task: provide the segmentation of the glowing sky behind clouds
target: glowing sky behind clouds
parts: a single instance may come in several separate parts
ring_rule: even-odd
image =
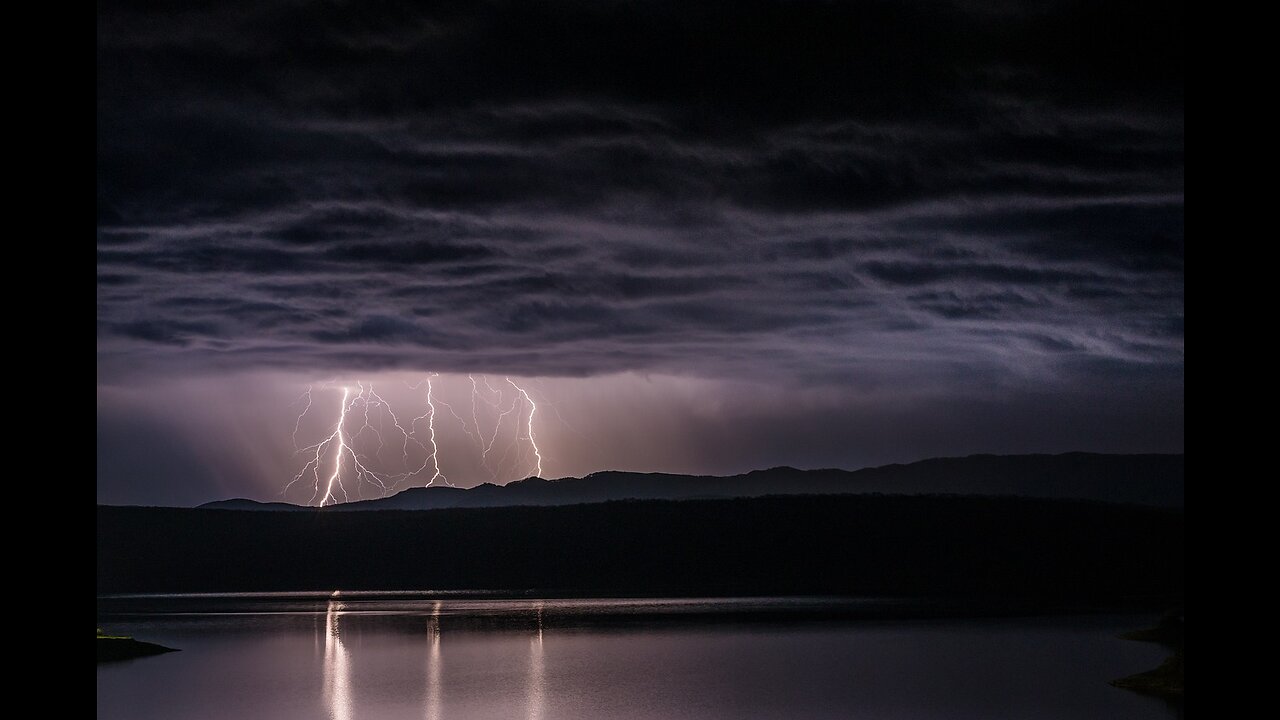
[[[580,476],[603,469],[725,474],[784,464],[803,467],[853,467],[975,452],[1058,452],[1078,447],[1121,453],[1132,449],[1179,450],[1168,438],[1181,438],[1181,402],[1161,406],[1144,397],[1160,384],[1117,384],[1069,393],[1031,388],[993,396],[983,386],[952,391],[891,389],[867,392],[840,387],[700,379],[695,377],[622,373],[579,378],[516,378],[539,405],[535,429],[547,477]],[[284,496],[280,492],[309,456],[295,454],[292,437],[306,379],[290,374],[275,372],[218,375],[99,388],[99,451],[100,499],[111,502],[189,504],[235,496],[306,503],[314,493],[305,482]],[[475,440],[440,406],[436,422],[442,472],[458,486],[511,481],[532,471],[526,443],[513,444],[514,416],[505,419],[494,444],[494,457],[514,453],[502,467],[484,468]],[[403,423],[427,411],[422,390],[408,390],[425,376],[411,373],[376,373],[359,376],[389,402]],[[342,392],[336,387],[313,391],[313,408],[299,428],[299,446],[315,442],[330,433]],[[434,380],[435,393],[470,422],[470,384],[466,376],[442,375]],[[388,473],[404,473],[401,446],[385,423],[386,447],[373,467]],[[495,414],[480,405],[481,430],[492,437]],[[359,448],[372,454],[378,443],[366,434]],[[417,468],[425,453],[411,446],[411,466]],[[379,495],[372,485],[363,486],[364,497]],[[416,475],[417,484],[425,484],[432,472]],[[338,380],[354,388],[355,378]],[[525,463],[513,461],[523,451]]]
[[[1070,2],[834,3],[432,3],[417,9],[386,3],[270,2],[182,4],[100,3],[98,29],[98,499],[190,503],[236,494],[265,499],[291,476],[291,402],[308,384],[337,376],[399,388],[437,370],[445,393],[461,394],[468,372],[529,379],[584,435],[544,422],[550,476],[616,469],[729,472],[779,464],[852,467],[935,455],[1039,450],[1181,451],[1183,439],[1183,76],[1181,11],[1163,4]],[[460,485],[489,479],[459,465]],[[465,439],[446,437],[446,459]]]

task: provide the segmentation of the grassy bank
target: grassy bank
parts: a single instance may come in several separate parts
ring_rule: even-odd
[[[1183,617],[1181,612],[1169,612],[1156,627],[1133,631],[1120,635],[1125,639],[1146,642],[1156,642],[1172,649],[1173,653],[1158,668],[1111,681],[1113,686],[1181,701],[1184,693],[1184,656]]]
[[[97,630],[97,662],[104,662],[124,660],[178,651],[176,649],[141,641],[125,636],[115,636],[103,634],[102,629]]]

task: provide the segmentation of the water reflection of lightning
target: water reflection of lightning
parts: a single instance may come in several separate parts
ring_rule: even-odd
[[[426,720],[441,720],[442,716],[441,712],[442,686],[441,677],[442,665],[440,643],[440,614],[442,603],[438,600],[434,605],[432,613],[428,619],[428,630],[429,653],[427,671],[427,685]]]
[[[329,717],[335,720],[351,720],[353,712],[350,663],[348,651],[341,639],[339,621],[344,607],[343,603],[330,599],[326,614],[324,654],[324,679],[323,696],[329,711]],[[335,590],[333,597],[339,595]]]
[[[541,720],[544,716],[547,691],[546,686],[542,623],[542,614],[543,604],[541,600],[536,604],[537,620],[537,635],[530,639],[530,658],[529,681],[527,692],[527,717],[531,720]]]

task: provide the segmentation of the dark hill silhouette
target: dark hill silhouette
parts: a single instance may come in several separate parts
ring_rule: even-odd
[[[468,489],[441,486],[412,488],[389,497],[328,506],[325,511],[396,510],[566,505],[633,499],[684,499],[826,494],[967,494],[1091,500],[1168,507],[1182,507],[1184,494],[1184,454],[1122,455],[1067,453],[1055,455],[974,455],[966,457],[939,458],[852,471],[833,469],[803,470],[783,466],[726,477],[608,471],[577,478],[549,480],[534,477],[500,486],[487,483]],[[306,506],[235,499],[208,503],[200,508],[248,510],[314,510]]]
[[[1184,535],[1182,510],[1080,501],[998,497],[839,495],[669,501],[645,500],[553,507],[515,507],[366,513],[205,511],[200,509],[99,507],[97,515],[98,593],[369,589],[496,590],[568,595],[835,595],[1023,598],[1056,602],[1093,603],[1141,596],[1176,603],[1184,586]]]

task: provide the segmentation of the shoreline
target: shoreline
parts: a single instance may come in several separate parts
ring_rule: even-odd
[[[122,661],[179,651],[178,649],[138,640],[131,637],[115,636],[105,636],[98,633],[97,638],[97,663]]]
[[[1171,611],[1166,613],[1157,626],[1123,633],[1119,638],[1141,642],[1155,642],[1173,651],[1157,668],[1109,681],[1112,686],[1145,694],[1158,696],[1173,701],[1181,702],[1184,697],[1184,659],[1183,616],[1181,611]]]

